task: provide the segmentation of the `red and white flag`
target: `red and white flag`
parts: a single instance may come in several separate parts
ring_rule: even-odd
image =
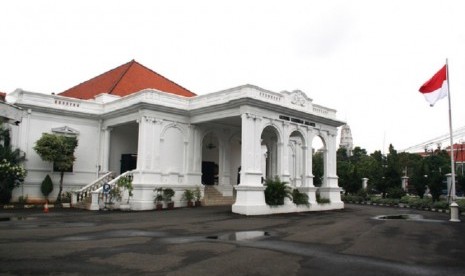
[[[448,95],[447,72],[447,65],[443,65],[445,66],[437,72],[434,76],[420,87],[419,91],[424,95],[426,100],[430,103],[430,106],[434,106],[437,101],[447,96]]]

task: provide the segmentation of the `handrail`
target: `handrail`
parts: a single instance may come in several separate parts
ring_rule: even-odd
[[[106,182],[112,178],[113,174],[113,172],[107,172],[107,173],[97,179],[89,184],[80,189],[73,192],[75,196],[75,201],[73,198],[73,203],[76,203],[81,201],[90,196],[90,193],[102,187]]]
[[[113,172],[108,172],[99,178],[95,180],[89,184],[78,190],[74,191],[75,192],[82,192],[86,190],[96,184],[104,180],[110,176],[112,176]]]

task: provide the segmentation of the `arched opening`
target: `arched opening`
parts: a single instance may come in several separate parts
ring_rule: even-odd
[[[261,152],[262,156],[261,163],[261,167],[263,180],[270,178],[274,178],[274,177],[279,175],[278,160],[279,160],[278,155],[278,133],[276,129],[271,126],[267,126],[263,131],[261,137]]]
[[[304,167],[304,157],[305,159],[304,150],[304,143],[305,145],[304,139],[301,133],[297,131],[293,131],[289,137],[288,152],[289,169],[290,177],[289,181],[292,187],[301,187],[304,183],[304,176],[305,172]]]
[[[312,166],[313,182],[314,186],[318,187],[325,186],[325,181],[327,173],[326,172],[326,148],[325,144],[323,140],[320,136],[316,136],[312,142]]]
[[[208,132],[204,137],[202,143],[202,176],[201,180],[203,185],[218,185],[219,161],[219,141],[216,135],[212,132]]]

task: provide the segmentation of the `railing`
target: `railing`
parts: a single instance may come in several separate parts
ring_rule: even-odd
[[[86,198],[90,197],[92,192],[100,188],[104,185],[104,183],[110,182],[113,177],[113,172],[108,172],[96,180],[80,189],[73,192],[72,197],[72,204],[73,206],[80,202],[83,202]]]
[[[99,201],[104,199],[103,194],[103,186],[104,182],[101,186],[91,192],[91,201],[90,210],[99,210],[100,206]],[[133,178],[134,171],[128,171],[124,173],[107,182],[110,186],[110,189],[114,188],[114,187],[120,178],[128,176],[129,177]]]

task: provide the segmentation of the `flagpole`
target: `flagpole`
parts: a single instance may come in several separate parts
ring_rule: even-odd
[[[449,115],[449,119],[450,141],[450,148],[451,170],[451,185],[449,188],[449,196],[450,196],[448,200],[452,200],[452,202],[455,202],[456,197],[455,192],[455,169],[454,154],[453,133],[452,121],[451,102],[451,92],[449,78],[448,60],[446,57],[446,77],[448,89],[448,93]]]

